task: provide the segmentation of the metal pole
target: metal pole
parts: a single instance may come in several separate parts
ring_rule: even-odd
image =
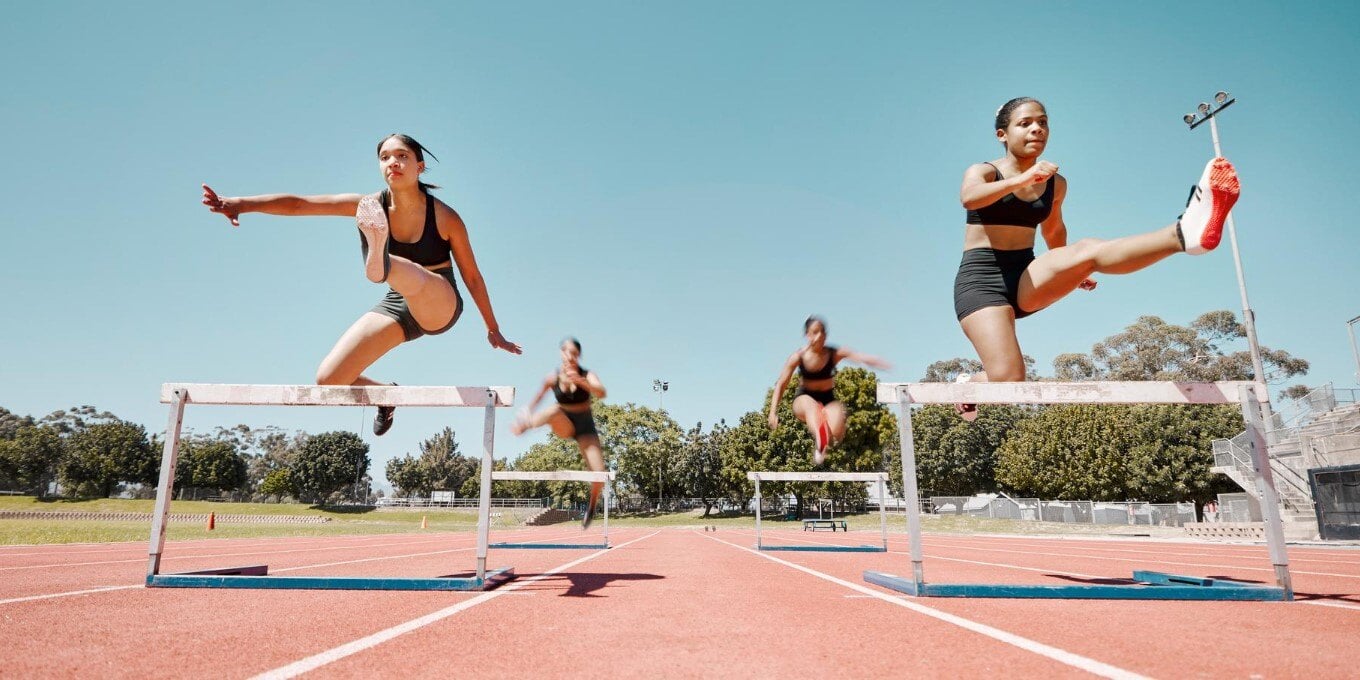
[[[913,569],[913,577],[918,593],[924,592],[923,555],[921,538],[920,507],[917,485],[916,468],[911,410],[911,399],[905,385],[898,388],[899,416],[899,427],[903,477],[910,544],[910,552]]]
[[[756,526],[756,546],[757,550],[761,549],[761,503],[760,480],[758,475],[755,480],[755,494],[754,498],[755,502]]]
[[[605,547],[609,547],[609,506],[610,500],[609,483],[606,480],[603,491],[604,499],[604,539],[603,543]]]
[[[174,479],[184,410],[188,397],[184,389],[176,389],[173,393],[168,420],[156,502],[149,542],[148,578],[158,574],[167,531],[169,509],[174,487]]]
[[[879,480],[879,495],[881,534],[884,549],[885,553],[888,549],[887,526],[886,505],[887,501],[886,490],[886,481],[888,473],[885,471],[883,475]]]
[[[1233,214],[1229,212],[1226,221],[1231,249],[1237,277],[1244,316],[1244,325],[1254,372],[1254,379],[1264,387],[1266,383],[1266,376],[1256,331],[1254,313],[1250,305],[1245,281],[1245,277],[1238,244]],[[1215,157],[1223,157],[1215,115],[1225,107],[1219,109],[1208,114],[1212,141]],[[1260,403],[1264,412],[1264,421],[1268,427],[1272,419],[1272,411],[1267,392],[1267,400]]]
[[[488,552],[490,513],[494,441],[495,409],[497,401],[497,393],[489,388],[486,392],[487,402],[485,409],[483,449],[483,456],[480,474],[481,483],[479,509],[476,577],[480,580],[485,578]]]
[[[1354,324],[1360,320],[1360,315],[1347,322],[1347,326],[1357,367],[1356,379],[1360,381],[1360,348],[1357,348],[1355,332],[1354,331]]]
[[[1265,441],[1260,412],[1256,407],[1256,397],[1250,388],[1243,386],[1238,389],[1248,434],[1248,442],[1258,490],[1268,549],[1279,587],[1284,588],[1285,600],[1293,600],[1292,583],[1281,519],[1278,497]]]

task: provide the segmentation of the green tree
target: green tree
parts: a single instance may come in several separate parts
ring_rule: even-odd
[[[281,499],[287,496],[296,495],[288,468],[277,468],[267,474],[259,484],[258,492],[266,496]]]
[[[676,465],[682,436],[681,428],[667,413],[630,403],[623,405],[596,403],[595,416],[607,467],[616,470],[617,476],[611,493],[620,498],[630,491],[644,498],[658,498],[668,490],[674,495],[681,486]]]
[[[445,427],[440,433],[420,444],[419,464],[424,471],[431,490],[458,490],[469,477],[475,475],[479,466],[479,460],[460,453],[456,435],[452,428]]]
[[[1004,486],[1022,494],[1054,499],[1125,500],[1135,495],[1129,467],[1129,448],[1128,433],[1131,425],[1129,409],[1120,405],[1053,405],[1020,422],[997,450],[996,479]]]
[[[288,433],[272,427],[255,430],[250,430],[249,435],[242,437],[244,444],[240,447],[247,454],[247,488],[267,496],[277,495],[262,490],[263,481],[277,470],[285,470],[290,467],[309,437],[306,433]]]
[[[418,459],[407,453],[404,457],[390,459],[385,466],[385,477],[394,488],[395,497],[418,498],[428,497],[431,489],[431,485],[425,471],[421,466]]]
[[[151,447],[144,428],[134,423],[122,421],[96,423],[75,431],[66,441],[66,454],[59,471],[63,485],[78,495],[92,495],[111,496],[119,482],[155,484],[160,462]]]
[[[74,434],[96,424],[112,424],[122,422],[112,413],[105,411],[100,411],[93,406],[83,405],[64,410],[56,411],[42,418],[40,423],[54,428],[59,434],[66,436]]]
[[[700,422],[685,434],[676,468],[678,472],[683,495],[699,499],[704,505],[704,517],[708,517],[714,505],[725,496],[725,479],[722,474],[723,462],[721,453],[722,443],[729,430],[723,420],[706,434]]]
[[[0,440],[9,440],[15,438],[17,431],[21,428],[34,426],[36,423],[31,416],[21,416],[10,411],[0,406]]]
[[[494,483],[493,494],[498,497],[535,498],[550,498],[553,506],[566,506],[584,503],[588,500],[589,485],[581,482],[534,480],[530,481],[503,481]],[[533,471],[583,470],[585,466],[575,441],[549,435],[548,440],[534,444],[510,467],[514,470]]]
[[[311,436],[298,453],[290,469],[290,475],[293,487],[303,501],[323,503],[333,494],[351,488],[361,478],[370,465],[368,445],[352,432],[333,431]]]
[[[196,488],[214,491],[242,489],[247,480],[247,460],[239,453],[235,441],[205,438],[187,438],[182,440],[177,460],[175,486],[180,490],[181,498],[188,489]]]
[[[481,472],[479,464],[477,472],[466,479],[458,491],[459,496],[465,498],[475,498],[480,496],[480,478]],[[509,465],[505,459],[494,459],[492,467],[492,471],[503,471],[509,469]],[[501,483],[497,482],[493,484],[493,493],[496,491],[496,485]]]
[[[1228,345],[1241,346],[1246,331],[1231,311],[1221,310],[1202,314],[1187,327],[1170,324],[1155,316],[1142,316],[1124,330],[1096,344],[1089,355],[1065,354],[1054,361],[1058,379],[1194,381],[1254,380],[1249,349],[1242,347],[1234,349]],[[1262,346],[1261,351],[1267,383],[1276,383],[1307,373],[1310,363],[1287,352]]]
[[[1032,408],[1009,405],[980,405],[976,421],[970,423],[960,418],[951,405],[927,405],[913,412],[913,439],[915,450],[918,491],[923,495],[970,495],[980,492],[997,490],[996,466],[998,449],[1016,426],[1034,413]],[[895,492],[901,488],[900,442],[895,425],[889,443],[892,452],[890,472]]]

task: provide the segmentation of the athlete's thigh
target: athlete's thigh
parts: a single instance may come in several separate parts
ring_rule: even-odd
[[[404,342],[405,336],[400,324],[392,318],[373,312],[366,312],[345,331],[323,360],[317,372],[318,383],[350,385],[373,363],[392,349]]]
[[[1015,331],[1014,310],[1008,306],[994,306],[980,309],[967,316],[960,322],[966,335],[974,347],[990,381],[1019,381],[1024,379],[1024,361]]]

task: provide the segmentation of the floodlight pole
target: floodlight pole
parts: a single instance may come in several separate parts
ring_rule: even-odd
[[[1234,262],[1244,316],[1244,326],[1254,373],[1255,381],[1266,387],[1266,375],[1256,331],[1254,312],[1251,308],[1245,283],[1245,277],[1236,235],[1235,222],[1231,211],[1226,219],[1231,250]],[[1209,122],[1215,157],[1223,157],[1220,140],[1215,116],[1234,103],[1235,99],[1226,97],[1226,93],[1221,93],[1227,101],[1218,102],[1218,107],[1205,111],[1206,105],[1201,105],[1199,117],[1187,116],[1186,121],[1192,131],[1207,120]],[[1273,414],[1267,390],[1266,399],[1261,402],[1266,430],[1270,430],[1273,422]]]

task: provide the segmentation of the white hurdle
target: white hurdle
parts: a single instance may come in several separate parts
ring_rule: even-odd
[[[571,470],[559,470],[557,471],[492,471],[492,481],[569,481],[593,483],[598,482],[604,483],[603,498],[603,542],[598,544],[545,543],[509,542],[492,544],[491,547],[503,548],[552,549],[596,549],[609,548],[609,522],[610,484],[615,478],[615,473],[611,471],[600,472]]]
[[[756,550],[818,551],[816,552],[887,552],[886,492],[887,472],[808,472],[786,471],[747,471],[747,479],[755,482]],[[764,546],[762,538],[761,481],[852,482],[879,482],[881,539],[882,547],[868,546],[834,546],[830,545],[780,546]]]
[[[940,383],[880,383],[876,391],[879,403],[898,403],[904,489],[906,497],[912,568],[912,579],[866,571],[866,580],[916,595],[1030,597],[1144,597],[1162,599],[1292,599],[1292,586],[1274,482],[1267,454],[1260,404],[1269,400],[1264,384],[1246,381],[1217,382],[1074,382]],[[996,586],[944,586],[928,584],[924,580],[919,501],[911,409],[914,404],[1240,404],[1247,430],[1266,527],[1267,544],[1279,588],[1235,587],[1222,583],[1197,583],[1199,595],[1192,586],[1179,587],[1184,577],[1172,577],[1172,585],[1150,586],[1071,586],[1064,588],[1035,585],[1030,593],[1009,589],[1004,595]],[[1153,572],[1135,572],[1135,576],[1151,573],[1150,583],[1167,576]],[[1136,594],[1113,592],[1109,589],[1141,590]]]
[[[486,565],[494,443],[495,408],[513,406],[515,390],[511,387],[262,385],[169,383],[162,385],[160,402],[171,404],[150,539],[147,586],[188,587],[372,589],[433,589],[458,590],[481,589],[513,576],[512,569],[499,570],[488,579]],[[160,573],[185,407],[189,404],[211,405],[454,407],[485,407],[481,474],[476,579],[438,578],[356,578],[286,577],[252,578],[267,574],[267,567],[261,566],[167,575]]]

